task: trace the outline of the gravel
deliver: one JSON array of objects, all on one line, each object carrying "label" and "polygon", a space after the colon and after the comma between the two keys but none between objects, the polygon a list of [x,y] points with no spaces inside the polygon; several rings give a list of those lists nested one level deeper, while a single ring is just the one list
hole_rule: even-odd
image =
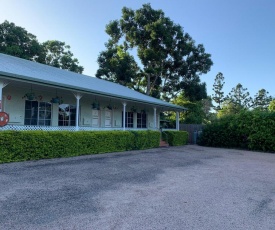
[{"label": "gravel", "polygon": [[265,229],[275,229],[275,154],[216,148],[210,148],[191,145],[186,146],[161,148],[139,151],[134,151],[67,158],[4,164],[0,164],[0,229],[86,229],[111,229],[115,230],[130,229],[197,229],[209,230],[232,229]]}]

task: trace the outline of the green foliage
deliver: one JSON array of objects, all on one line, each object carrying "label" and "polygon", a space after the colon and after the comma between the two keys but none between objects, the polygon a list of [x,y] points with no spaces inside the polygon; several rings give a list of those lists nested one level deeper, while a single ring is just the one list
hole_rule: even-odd
[{"label": "green foliage", "polygon": [[232,115],[228,115],[221,118],[211,124],[206,125],[201,136],[200,136],[198,140],[198,144],[206,146],[220,147],[235,148],[241,148],[253,150],[267,151],[271,152],[275,152],[275,112],[266,112],[254,110],[255,111],[246,111],[242,110],[239,114]]},{"label": "green foliage", "polygon": [[[204,124],[208,123],[211,117],[210,108],[211,110],[212,104],[211,99],[209,98],[202,99],[199,101],[194,101],[188,100],[190,99],[184,95],[186,94],[181,94],[173,100],[172,103],[182,106],[188,109],[188,110],[183,113],[180,114],[180,122],[187,124]],[[176,117],[175,118],[175,113],[171,113],[171,114],[168,119],[173,123],[175,123]]]},{"label": "green foliage", "polygon": [[49,40],[51,41],[47,41],[42,44],[44,51],[45,52],[41,54],[43,57],[43,63],[48,65],[67,70],[79,73],[82,73],[84,69],[83,67],[79,65],[78,59],[73,57],[73,53],[70,50],[70,46],[65,44],[65,42],[63,42],[55,40]]},{"label": "green foliage", "polygon": [[223,74],[219,72],[216,76],[215,79],[215,83],[214,81],[213,88],[214,94],[212,96],[213,101],[218,104],[216,105],[218,106],[213,106],[214,110],[218,111],[221,110],[222,103],[224,102],[224,96],[223,87],[225,83]]},{"label": "green foliage", "polygon": [[239,83],[235,86],[237,87],[232,88],[231,92],[229,94],[226,99],[228,101],[235,106],[236,109],[240,108],[241,109],[247,109],[251,107],[252,103],[252,98],[248,95],[250,95],[246,88],[243,87],[242,84]]},{"label": "green foliage", "polygon": [[29,60],[34,60],[39,61],[40,55],[42,51],[43,53],[43,47],[39,43],[37,40],[36,36],[32,34],[27,32],[24,28],[17,26],[13,23],[7,22],[9,21],[4,21],[0,26],[0,53],[2,53],[18,57]]},{"label": "green foliage", "polygon": [[141,150],[142,149],[154,148],[159,146],[160,138],[160,132],[156,131],[146,130],[148,131],[131,131],[131,133],[133,133],[135,137],[135,139],[133,149]]},{"label": "green foliage", "polygon": [[[179,25],[175,24],[170,18],[166,17],[162,10],[153,10],[150,4],[145,4],[139,9],[135,10],[125,7],[122,10],[122,15],[120,20],[111,21],[106,27],[106,33],[111,37],[106,45],[107,50],[100,53],[98,60],[100,66],[97,76],[102,78],[104,74],[106,79],[131,87],[139,91],[155,97],[161,97],[168,101],[182,91],[186,91],[186,94],[196,97],[204,97],[205,85],[200,83],[199,75],[208,72],[212,64],[211,55],[205,52],[203,44],[195,45],[194,41],[189,34],[184,32],[183,28]],[[132,84],[129,85],[129,78],[123,73],[135,73],[135,78],[131,81],[136,82],[137,88]],[[140,61],[134,61],[134,57],[129,54],[128,50],[133,50],[137,53],[137,57]],[[119,59],[117,50],[118,46],[125,53],[124,57]],[[140,63],[141,68],[137,73],[134,67],[136,63]]]},{"label": "green foliage", "polygon": [[255,109],[263,111],[267,111],[268,109],[268,107],[271,101],[272,101],[272,97],[267,95],[270,93],[264,89],[260,89],[262,90],[259,90],[257,94],[255,95],[253,100],[252,103],[252,107]]},{"label": "green foliage", "polygon": [[184,131],[163,131],[162,134],[162,139],[166,141],[171,146],[179,146],[187,144],[188,138],[188,132]]},{"label": "green foliage", "polygon": [[2,53],[14,56],[52,66],[59,68],[68,70],[79,73],[83,73],[84,67],[80,66],[77,59],[73,57],[73,53],[70,51],[70,47],[64,43],[56,40],[52,41],[47,41],[41,44],[37,40],[36,36],[26,31],[25,29],[7,21],[4,21],[0,26],[0,53]]},{"label": "green foliage", "polygon": [[99,69],[97,70],[96,77],[114,82],[135,89],[139,90],[139,84],[137,80],[139,69],[133,57],[120,45],[114,45],[110,42],[106,44],[107,50],[101,52],[97,60],[99,65]]},{"label": "green foliage", "polygon": [[57,131],[53,132],[37,131],[2,131],[0,134],[0,163],[8,162],[43,159],[63,157],[69,157],[90,154],[94,154],[110,152],[124,151],[136,149],[141,149],[154,148],[159,146],[160,134],[158,131],[138,131],[134,132],[128,131],[105,131],[79,132]]},{"label": "green foliage", "polygon": [[268,107],[268,110],[274,112],[275,112],[275,99],[273,99],[270,103]]}]

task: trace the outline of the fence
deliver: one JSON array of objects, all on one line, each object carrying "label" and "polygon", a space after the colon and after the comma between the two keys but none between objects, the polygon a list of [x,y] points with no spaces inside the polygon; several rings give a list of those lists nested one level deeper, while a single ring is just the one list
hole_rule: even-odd
[{"label": "fence", "polygon": [[189,138],[188,142],[191,144],[195,144],[196,142],[196,138],[194,134],[195,132],[202,131],[204,125],[200,124],[180,124],[180,130],[183,131],[187,131],[189,134]]}]

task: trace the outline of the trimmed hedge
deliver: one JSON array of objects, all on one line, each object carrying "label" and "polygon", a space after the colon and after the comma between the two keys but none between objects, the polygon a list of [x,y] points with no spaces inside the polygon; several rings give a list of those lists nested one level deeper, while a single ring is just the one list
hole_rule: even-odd
[{"label": "trimmed hedge", "polygon": [[138,149],[143,149],[159,147],[160,132],[156,131],[82,131],[78,132],[60,131],[54,131],[50,132],[42,131],[0,131],[0,163],[30,160],[46,159],[51,158],[68,157],[93,154],[124,151]]},{"label": "trimmed hedge", "polygon": [[202,133],[198,139],[198,144],[200,145],[216,147],[239,148],[243,149],[256,150],[271,152],[275,152],[275,112],[247,111],[243,111],[240,113],[235,115],[231,115],[224,117],[215,122],[211,124],[206,125]]},{"label": "trimmed hedge", "polygon": [[167,142],[171,146],[178,146],[187,144],[188,138],[188,132],[184,131],[163,131],[162,134],[162,139]]}]

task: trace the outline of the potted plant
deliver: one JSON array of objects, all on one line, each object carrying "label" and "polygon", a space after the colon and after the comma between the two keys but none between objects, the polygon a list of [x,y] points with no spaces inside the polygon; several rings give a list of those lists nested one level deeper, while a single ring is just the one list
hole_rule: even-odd
[{"label": "potted plant", "polygon": [[53,98],[52,98],[50,102],[52,103],[56,103],[61,104],[63,103],[62,97],[57,96]]},{"label": "potted plant", "polygon": [[92,109],[95,109],[100,110],[100,106],[99,102],[93,102],[92,105]]},{"label": "potted plant", "polygon": [[137,110],[135,106],[132,106],[131,109],[132,112],[137,112]]},{"label": "potted plant", "polygon": [[114,109],[113,108],[110,104],[106,107],[110,110]]},{"label": "potted plant", "polygon": [[145,108],[144,110],[143,108],[141,111],[141,114],[145,114],[146,112]]},{"label": "potted plant", "polygon": [[29,92],[25,94],[22,98],[23,99],[31,100],[35,100],[36,98],[35,93],[33,92]]}]

